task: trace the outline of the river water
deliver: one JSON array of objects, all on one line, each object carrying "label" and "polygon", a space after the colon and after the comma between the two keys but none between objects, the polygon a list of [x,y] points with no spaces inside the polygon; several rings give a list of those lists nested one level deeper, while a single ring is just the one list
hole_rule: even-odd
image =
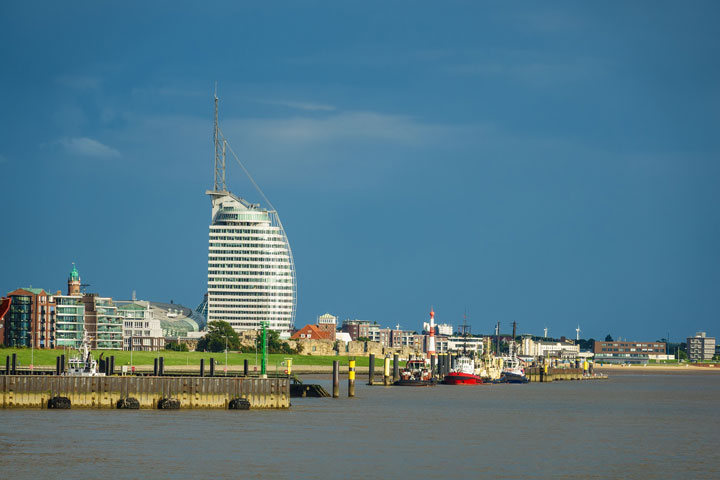
[{"label": "river water", "polygon": [[[0,410],[0,470],[2,478],[363,478],[506,478],[510,479],[619,478],[720,478],[720,375],[613,375],[609,380],[518,385],[407,387],[369,387],[358,381],[355,398],[346,398],[346,382],[342,383],[341,399],[293,399],[291,409],[284,411],[234,411]],[[330,390],[327,378],[314,379]]]}]

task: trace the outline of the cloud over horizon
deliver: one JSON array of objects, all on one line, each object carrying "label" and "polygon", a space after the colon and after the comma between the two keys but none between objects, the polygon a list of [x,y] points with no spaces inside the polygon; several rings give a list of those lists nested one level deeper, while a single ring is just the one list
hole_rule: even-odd
[{"label": "cloud over horizon", "polygon": [[86,137],[75,137],[73,138],[65,137],[58,140],[58,143],[69,153],[82,156],[96,158],[120,158],[121,156],[119,151],[96,140]]}]

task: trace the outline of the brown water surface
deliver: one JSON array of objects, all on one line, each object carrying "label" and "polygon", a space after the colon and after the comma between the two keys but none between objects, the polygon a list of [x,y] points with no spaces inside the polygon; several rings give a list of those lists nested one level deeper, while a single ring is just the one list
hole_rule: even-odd
[{"label": "brown water surface", "polygon": [[[358,381],[356,399],[347,398],[344,380],[341,399],[293,399],[293,408],[283,411],[226,411],[0,410],[0,470],[5,478],[395,478],[535,478],[539,479],[588,478],[720,478],[720,407],[720,376],[694,375],[617,375],[605,381],[559,382],[548,384],[469,386],[439,386],[430,388],[368,387]],[[315,380],[330,390],[327,378]]]}]

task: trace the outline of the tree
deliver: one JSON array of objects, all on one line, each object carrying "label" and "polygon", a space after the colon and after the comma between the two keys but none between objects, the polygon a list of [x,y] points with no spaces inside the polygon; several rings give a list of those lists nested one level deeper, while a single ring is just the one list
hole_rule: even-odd
[{"label": "tree", "polygon": [[[297,350],[293,350],[287,342],[280,340],[278,332],[273,330],[267,330],[267,353],[272,354],[298,354]],[[262,335],[259,333],[256,341],[258,351],[262,351]]]},{"label": "tree", "polygon": [[233,329],[229,323],[222,321],[213,321],[208,324],[208,333],[198,341],[197,350],[201,351],[220,352],[224,351],[226,345],[229,350],[238,350],[240,347],[240,340],[238,334]]},{"label": "tree", "polygon": [[587,340],[585,339],[580,339],[578,343],[581,350],[584,351],[593,351],[594,349],[594,345],[595,341],[594,338],[592,338]]},{"label": "tree", "polygon": [[612,342],[613,340],[612,336],[609,334],[605,337],[605,341],[608,342]]}]

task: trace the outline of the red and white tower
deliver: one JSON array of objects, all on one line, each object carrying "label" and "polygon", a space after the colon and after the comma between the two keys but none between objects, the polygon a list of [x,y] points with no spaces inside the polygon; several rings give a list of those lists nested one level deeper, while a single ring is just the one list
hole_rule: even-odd
[{"label": "red and white tower", "polygon": [[431,309],[430,315],[429,332],[428,346],[427,350],[428,358],[435,354],[435,339],[434,334],[435,336],[434,312],[432,308]]}]

